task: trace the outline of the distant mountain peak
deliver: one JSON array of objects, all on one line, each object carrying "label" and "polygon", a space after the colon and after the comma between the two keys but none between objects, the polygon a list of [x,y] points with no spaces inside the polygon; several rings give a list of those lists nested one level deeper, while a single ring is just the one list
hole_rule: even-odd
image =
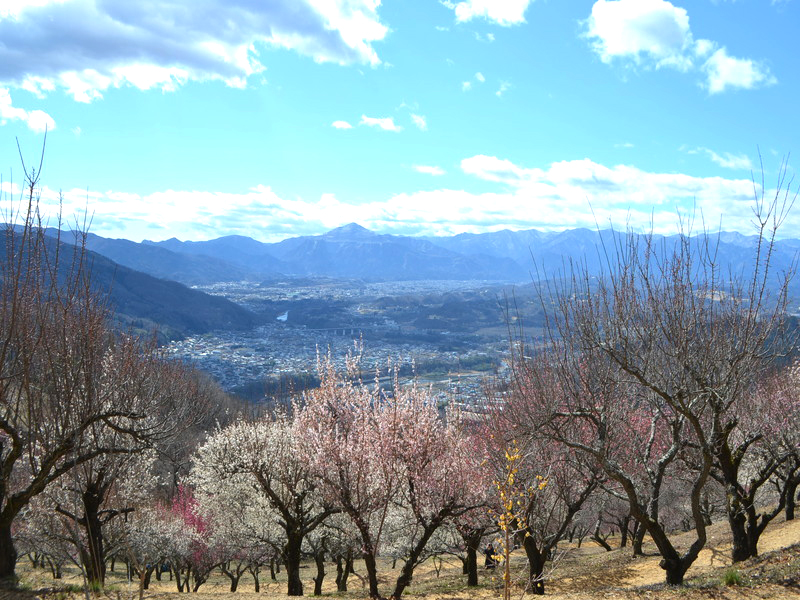
[{"label": "distant mountain peak", "polygon": [[331,230],[324,234],[327,237],[357,237],[374,236],[378,234],[364,227],[357,223],[353,222]]}]

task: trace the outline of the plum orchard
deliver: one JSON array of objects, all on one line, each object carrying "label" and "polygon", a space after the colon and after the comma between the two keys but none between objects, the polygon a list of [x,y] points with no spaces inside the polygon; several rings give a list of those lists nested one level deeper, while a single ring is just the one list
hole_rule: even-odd
[{"label": "plum orchard", "polygon": [[[635,551],[647,532],[660,552],[668,583],[679,585],[706,542],[706,529],[715,510],[727,517],[732,532],[734,561],[755,555],[762,530],[782,509],[792,518],[800,475],[800,366],[780,367],[775,360],[792,346],[785,326],[786,276],[772,298],[772,242],[792,200],[778,192],[773,203],[756,202],[757,235],[751,263],[739,273],[723,272],[716,260],[713,235],[667,237],[616,235],[605,251],[605,273],[598,278],[578,265],[541,297],[549,328],[540,340],[512,345],[509,381],[490,391],[485,413],[471,419],[439,409],[430,391],[393,380],[389,390],[362,380],[354,358],[340,371],[329,356],[319,361],[319,387],[297,398],[286,414],[221,415],[213,432],[206,407],[216,392],[178,365],[164,362],[155,347],[111,331],[107,307],[92,288],[80,234],[74,247],[44,237],[35,208],[36,177],[30,174],[25,213],[5,230],[0,278],[0,577],[13,577],[19,545],[36,562],[46,559],[56,572],[69,560],[82,567],[90,584],[103,585],[107,560],[123,560],[145,589],[157,565],[168,565],[180,590],[197,590],[218,567],[236,589],[243,574],[250,572],[258,589],[261,568],[286,566],[289,595],[303,595],[300,560],[314,558],[314,594],[321,593],[326,561],[337,563],[337,589],[345,591],[357,557],[363,560],[370,597],[381,598],[378,556],[393,557],[401,566],[389,596],[398,600],[412,582],[416,567],[432,554],[450,552],[464,556],[468,585],[477,585],[476,552],[499,532],[505,549],[520,543],[530,564],[524,587],[536,594],[545,593],[545,564],[557,556],[557,544],[586,523],[586,506],[598,515],[592,538],[602,544],[610,531],[601,518],[626,528],[631,517],[638,524]],[[695,530],[689,547],[675,547],[673,533],[681,528]]]}]

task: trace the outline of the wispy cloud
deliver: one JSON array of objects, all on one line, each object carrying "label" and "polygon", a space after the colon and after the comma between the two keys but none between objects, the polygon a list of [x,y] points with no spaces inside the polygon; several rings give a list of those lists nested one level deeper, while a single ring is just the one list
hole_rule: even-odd
[{"label": "wispy cloud", "polygon": [[434,176],[443,176],[446,172],[442,168],[438,166],[418,165],[414,165],[413,168],[417,172]]},{"label": "wispy cloud", "polygon": [[496,97],[501,97],[512,87],[510,83],[506,81],[501,81],[500,85],[498,89],[495,93]]},{"label": "wispy cloud", "polygon": [[427,120],[425,116],[420,115],[411,113],[411,118],[415,126],[422,131],[426,131],[428,128]]},{"label": "wispy cloud", "polygon": [[473,81],[479,84],[485,83],[486,79],[484,75],[480,72],[476,72],[472,80],[469,80],[462,82],[462,91],[468,91],[472,89],[473,85]]},{"label": "wispy cloud", "polygon": [[348,122],[343,120],[336,120],[338,121],[334,121],[331,125],[333,128],[340,129],[352,129],[353,126]]},{"label": "wispy cloud", "polygon": [[5,88],[0,88],[0,126],[5,124],[9,121],[22,121],[28,128],[37,133],[41,133],[45,131],[51,131],[56,128],[56,124],[53,118],[45,112],[40,110],[33,110],[29,111],[18,107],[13,107],[10,91]]},{"label": "wispy cloud", "polygon": [[743,154],[735,155],[728,152],[724,152],[720,154],[710,149],[702,147],[687,151],[690,154],[695,154],[702,153],[708,156],[711,161],[720,166],[727,169],[752,170],[753,164],[751,160],[748,156]]},{"label": "wispy cloud", "polygon": [[379,118],[367,117],[366,115],[362,115],[361,119],[359,124],[387,131],[398,132],[402,130],[401,126],[397,125],[392,117]]},{"label": "wispy cloud", "polygon": [[532,0],[466,0],[458,2],[450,0],[443,0],[442,4],[455,12],[457,22],[463,22],[478,18],[482,18],[501,26],[517,25],[525,22],[524,14]]}]

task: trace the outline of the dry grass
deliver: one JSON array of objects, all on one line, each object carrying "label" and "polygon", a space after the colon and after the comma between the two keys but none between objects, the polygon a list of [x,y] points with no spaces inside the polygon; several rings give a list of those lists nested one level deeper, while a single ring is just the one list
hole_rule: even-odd
[{"label": "dry grass", "polygon": [[[658,565],[659,559],[651,545],[645,544],[645,556],[633,560],[627,548],[606,552],[590,542],[578,547],[565,545],[548,582],[547,596],[555,599],[600,598],[671,600],[770,598],[779,599],[800,598],[800,520],[773,524],[765,533],[760,544],[761,557],[736,566],[736,577],[741,585],[729,586],[724,585],[727,570],[731,569],[727,525],[723,522],[711,526],[709,544],[687,574],[687,586],[671,589],[663,585],[664,573]],[[479,588],[466,589],[458,560],[449,558],[438,576],[430,561],[418,568],[414,582],[407,592],[408,598],[423,597],[432,600],[480,600],[500,597],[500,576],[481,570]],[[83,598],[81,577],[76,569],[67,570],[62,581],[53,581],[45,571],[32,571],[29,562],[23,559],[19,565],[22,591],[0,593],[0,600],[66,600]],[[284,572],[272,583],[267,572],[262,578],[261,593],[254,594],[252,576],[242,576],[238,592],[230,594],[228,579],[217,573],[195,594],[189,596],[195,600],[287,600]],[[118,568],[116,573],[110,573],[108,587],[100,596],[114,600],[135,600],[138,596],[137,585],[124,580]],[[366,590],[358,578],[351,576],[349,592],[336,592],[332,565],[323,586],[323,595],[330,597],[358,600],[366,598]],[[155,580],[145,594],[146,600],[178,600],[175,584],[166,578],[160,582]],[[383,590],[388,594],[399,571],[386,562],[381,565]],[[519,580],[524,580],[525,558],[518,552],[512,559],[512,566]],[[307,594],[314,589],[311,579],[315,574],[314,566],[308,564],[302,572]],[[678,543],[690,544],[691,537],[687,535]],[[517,598],[527,596],[520,587]]]}]

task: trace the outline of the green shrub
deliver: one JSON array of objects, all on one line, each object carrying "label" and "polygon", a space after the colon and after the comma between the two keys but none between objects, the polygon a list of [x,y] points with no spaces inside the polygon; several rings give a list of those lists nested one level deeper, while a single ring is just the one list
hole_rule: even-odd
[{"label": "green shrub", "polygon": [[723,581],[726,586],[738,586],[742,584],[742,576],[740,572],[735,567],[731,567],[724,573]]}]

